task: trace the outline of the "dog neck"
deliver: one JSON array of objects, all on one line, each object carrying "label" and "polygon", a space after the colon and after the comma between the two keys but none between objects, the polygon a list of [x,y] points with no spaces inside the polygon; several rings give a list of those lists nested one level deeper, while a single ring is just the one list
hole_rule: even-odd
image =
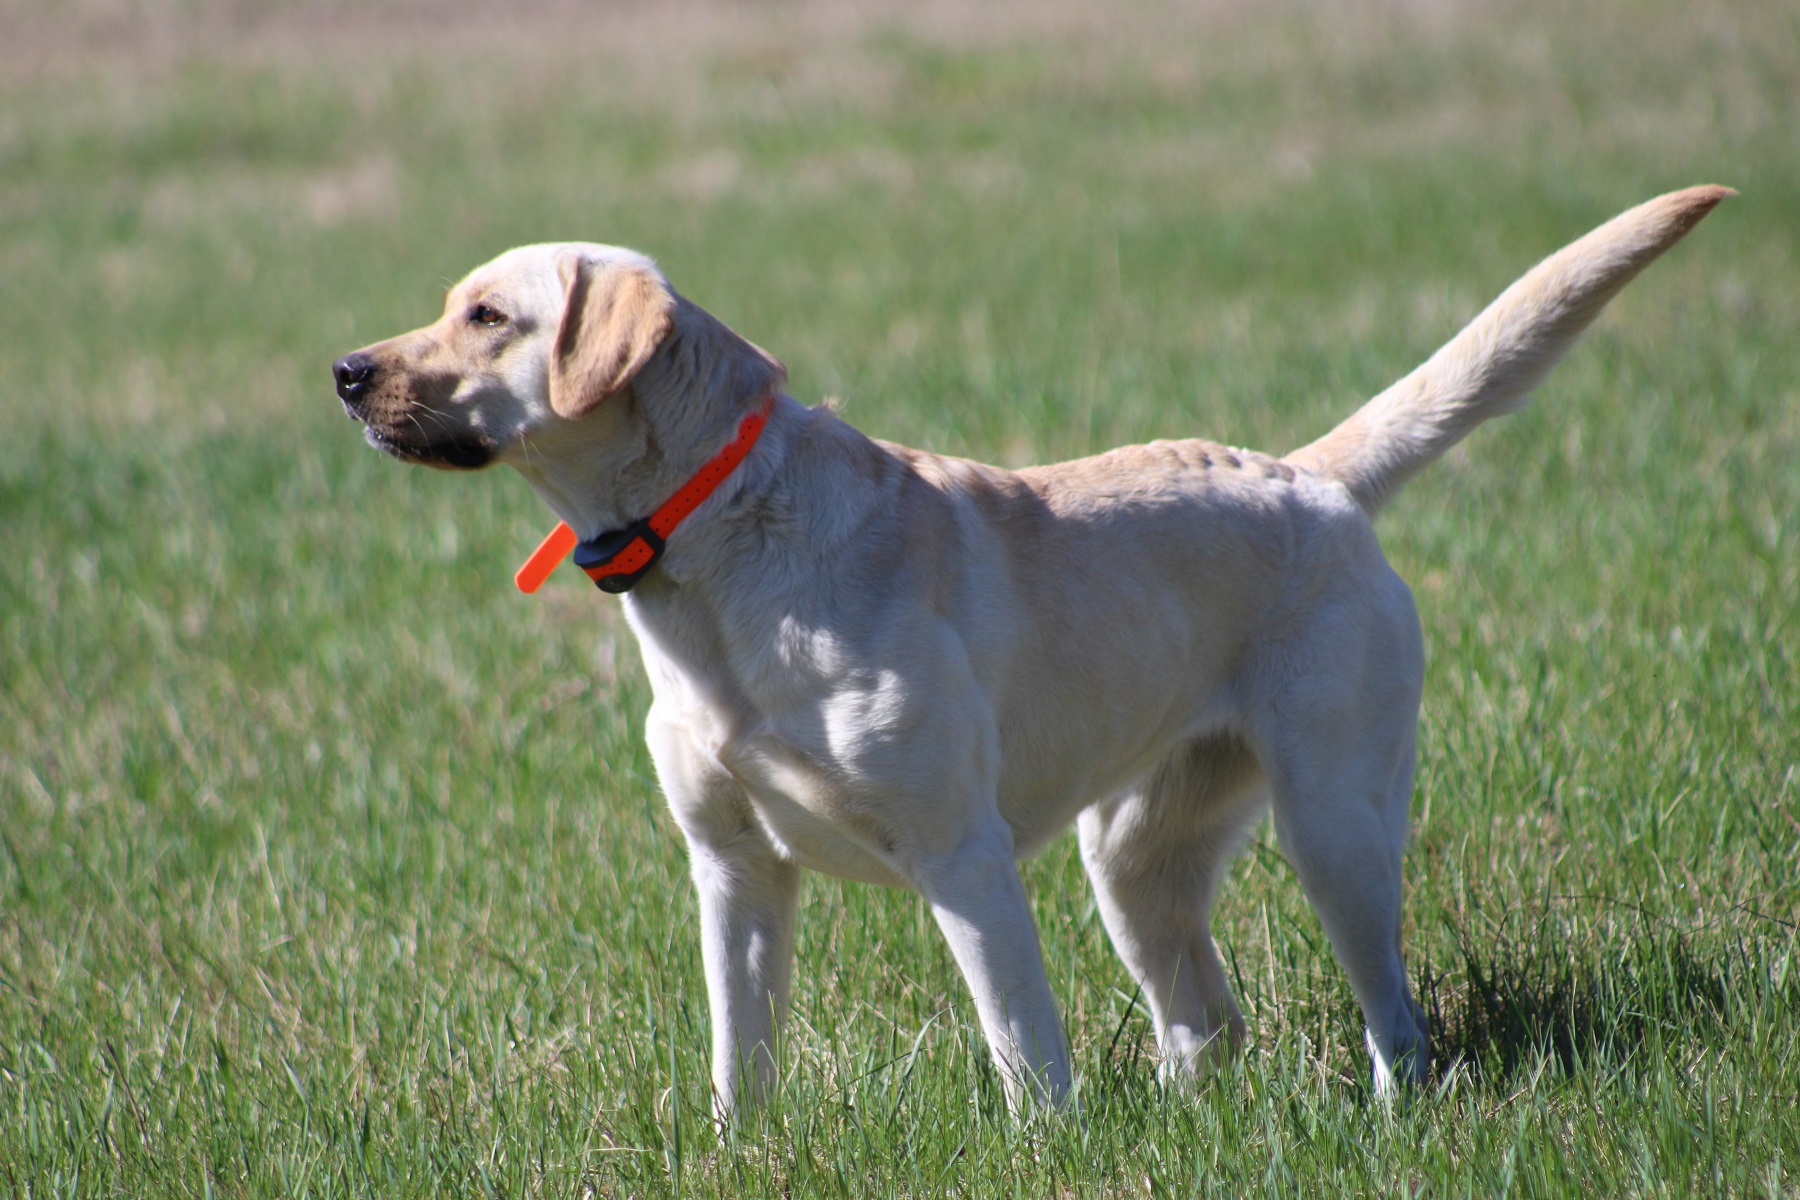
[{"label": "dog neck", "polygon": [[[883,502],[882,488],[870,489],[866,479],[888,475],[896,465],[879,446],[824,407],[808,408],[778,390],[757,443],[710,495],[682,522],[653,569],[626,597],[628,608],[730,604],[733,592],[742,589],[744,573],[778,575],[791,569],[795,558],[829,555],[860,531]],[[715,409],[704,433],[651,426],[647,413],[699,417],[691,398],[663,391],[665,381],[653,367],[631,385],[639,394],[620,397],[553,441],[527,442],[508,461],[582,541],[631,525],[657,510],[735,436],[745,415],[762,405],[766,395],[724,412]],[[832,503],[797,506],[790,502],[795,494],[833,497]],[[695,447],[682,462],[672,462],[663,447]],[[782,590],[778,578],[760,583],[762,593]]]},{"label": "dog neck", "polygon": [[[731,423],[698,435],[694,431],[656,428],[644,413],[680,411],[679,397],[663,397],[652,392],[640,399],[635,394],[610,401],[611,410],[585,419],[578,429],[560,429],[558,439],[524,443],[508,463],[523,475],[544,502],[584,544],[639,524],[668,509],[672,499],[693,490],[696,484],[717,472],[727,451],[753,424],[758,428],[741,451],[679,518],[680,530],[658,562],[658,574],[668,570],[683,576],[682,562],[696,557],[685,549],[717,517],[737,507],[745,495],[764,489],[785,452],[788,426],[804,419],[805,409],[781,393],[764,396],[742,412],[725,413]],[[697,447],[675,462],[663,447]],[[634,388],[655,387],[655,379],[636,381]],[[656,532],[666,539],[673,526],[666,522]]]},{"label": "dog neck", "polygon": [[891,474],[896,465],[879,446],[824,407],[809,408],[784,395],[778,396],[760,441],[724,485],[681,526],[657,569],[626,598],[680,607],[693,603],[724,612],[747,594],[767,598],[785,595],[789,579],[816,579],[816,563],[837,557],[851,541],[866,535],[870,523],[892,499],[887,490],[868,482]]},{"label": "dog neck", "polygon": [[605,592],[619,594],[630,590],[659,562],[674,531],[728,479],[760,439],[776,400],[772,394],[741,420],[734,437],[652,513],[630,525],[579,543],[574,550],[575,563]]}]

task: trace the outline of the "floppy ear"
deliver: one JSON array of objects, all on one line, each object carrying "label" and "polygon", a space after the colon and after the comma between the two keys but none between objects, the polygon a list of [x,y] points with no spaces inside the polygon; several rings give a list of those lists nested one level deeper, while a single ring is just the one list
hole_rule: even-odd
[{"label": "floppy ear", "polygon": [[654,353],[673,327],[674,297],[659,275],[640,264],[604,264],[573,254],[558,267],[566,288],[565,303],[553,346],[548,393],[552,409],[565,419],[582,416],[624,388]]}]

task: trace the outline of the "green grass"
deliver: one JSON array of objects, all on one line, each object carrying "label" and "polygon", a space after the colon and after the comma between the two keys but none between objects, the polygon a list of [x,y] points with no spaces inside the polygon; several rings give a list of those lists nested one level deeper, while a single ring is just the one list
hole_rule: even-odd
[{"label": "green grass", "polygon": [[[11,16],[0,73],[0,1119],[0,1193],[21,1196],[1780,1195],[1800,1194],[1800,359],[1800,16],[1779,0],[1332,6],[701,7],[607,13],[193,3],[159,9],[103,2]],[[1310,439],[1417,361],[1538,256],[1651,193],[1710,180],[1744,191],[1629,291],[1524,414],[1485,430],[1409,489],[1382,520],[1389,555],[1418,592],[1431,656],[1408,879],[1409,959],[1448,1064],[1441,1087],[1390,1115],[1369,1100],[1355,1004],[1267,830],[1235,868],[1215,922],[1254,1034],[1244,1063],[1186,1099],[1154,1085],[1147,1015],[1110,951],[1068,840],[1025,869],[1082,1077],[1082,1119],[1012,1127],[953,966],[917,898],[818,878],[807,884],[785,1090],[767,1113],[720,1144],[706,1116],[704,989],[683,857],[639,736],[649,693],[615,603],[570,575],[529,601],[508,580],[549,520],[519,480],[406,471],[365,448],[329,390],[335,355],[433,316],[443,285],[509,243],[575,236],[634,245],[656,255],[680,289],[786,360],[799,397],[842,396],[847,417],[876,435],[1013,464],[1159,436],[1201,435],[1282,451]]]}]

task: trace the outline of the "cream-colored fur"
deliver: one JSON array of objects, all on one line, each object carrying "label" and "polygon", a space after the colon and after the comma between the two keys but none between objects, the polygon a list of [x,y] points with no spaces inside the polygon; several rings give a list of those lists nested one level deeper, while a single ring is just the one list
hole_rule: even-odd
[{"label": "cream-colored fur", "polygon": [[882,443],[784,394],[781,365],[672,291],[648,259],[620,248],[577,243],[511,250],[456,285],[438,322],[340,361],[340,391],[373,443],[406,460],[461,468],[506,461],[585,539],[649,514],[731,438],[741,417],[773,392],[777,398],[763,438],[733,476],[671,536],[665,558],[624,601],[655,691],[646,736],[673,812],[689,843],[712,1016],[714,1086],[722,1114],[768,1090],[788,994],[800,869],[915,889],[927,900],[961,970],[1014,1109],[1061,1100],[1072,1086],[1068,1052],[1016,864],[1075,822],[1106,927],[1151,1007],[1165,1073],[1186,1078],[1242,1042],[1245,1030],[1207,924],[1214,889],[1247,828],[1265,808],[1364,1010],[1378,1093],[1427,1070],[1427,1031],[1400,957],[1401,877],[1422,669],[1421,635],[1409,591],[1384,561],[1370,518],[1398,486],[1483,420],[1515,408],[1607,300],[1730,192],[1707,186],[1667,195],[1626,213],[1537,266],[1424,365],[1318,441],[1284,458],[1194,441],[1160,442],[1016,472]]}]

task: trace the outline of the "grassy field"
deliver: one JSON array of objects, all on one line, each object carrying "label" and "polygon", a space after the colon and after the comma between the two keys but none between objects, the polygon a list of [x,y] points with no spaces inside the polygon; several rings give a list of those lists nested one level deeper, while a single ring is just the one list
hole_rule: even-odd
[{"label": "grassy field", "polygon": [[[1785,0],[1251,3],[482,5],[0,2],[0,656],[0,1196],[1800,1196],[1800,250],[1800,10]],[[648,692],[616,605],[571,572],[529,600],[509,580],[549,519],[518,478],[407,471],[364,447],[330,391],[334,356],[434,316],[445,284],[510,243],[566,237],[621,242],[655,254],[678,288],[787,361],[798,397],[833,396],[871,434],[1016,465],[1189,434],[1283,452],[1310,439],[1424,356],[1537,257],[1652,193],[1710,180],[1743,190],[1629,291],[1524,414],[1480,432],[1387,510],[1383,540],[1419,596],[1430,654],[1407,905],[1410,968],[1436,1023],[1442,1085],[1392,1114],[1371,1102],[1355,1005],[1271,833],[1261,831],[1228,882],[1216,926],[1253,1032],[1249,1055],[1190,1099],[1157,1090],[1146,1013],[1109,949],[1070,840],[1026,867],[1082,1081],[1082,1119],[1012,1127],[949,956],[916,897],[814,878],[806,885],[787,1085],[774,1107],[721,1143],[706,1118],[705,1003],[686,867],[640,739]]]}]

